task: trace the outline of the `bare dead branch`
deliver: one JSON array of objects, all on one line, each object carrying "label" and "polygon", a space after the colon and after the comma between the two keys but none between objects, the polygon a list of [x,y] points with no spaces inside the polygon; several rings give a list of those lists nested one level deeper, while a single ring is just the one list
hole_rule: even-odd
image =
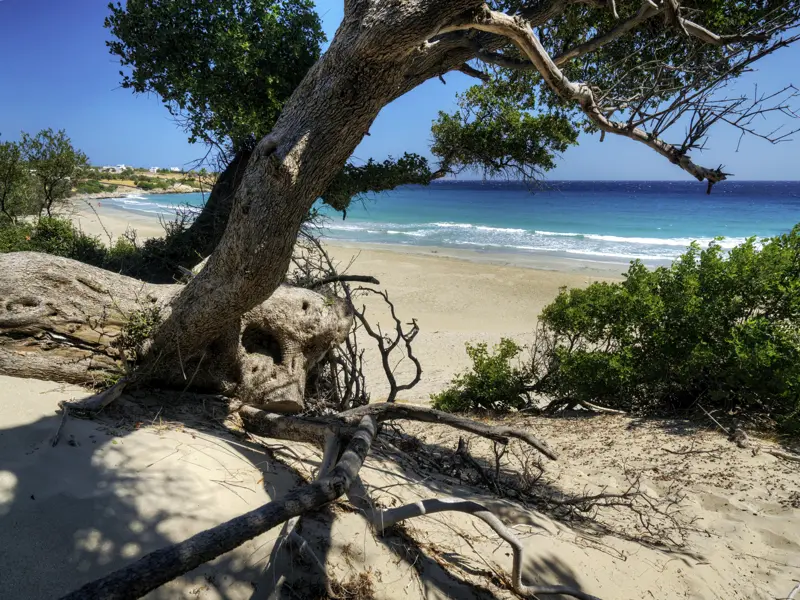
[{"label": "bare dead branch", "polygon": [[501,443],[506,444],[512,439],[518,439],[533,447],[550,459],[557,460],[557,454],[545,443],[526,431],[504,426],[492,426],[461,417],[457,415],[415,405],[391,403],[376,403],[353,409],[342,413],[338,416],[350,422],[367,414],[375,416],[379,422],[402,419],[447,425],[454,428],[476,434]]},{"label": "bare dead branch", "polygon": [[483,521],[503,540],[510,545],[513,553],[511,587],[517,593],[526,597],[535,597],[541,595],[564,595],[584,600],[600,600],[595,596],[567,586],[526,585],[522,580],[524,549],[516,534],[503,523],[487,506],[475,501],[452,498],[432,498],[390,509],[380,509],[372,503],[361,481],[358,478],[348,492],[348,500],[363,512],[378,533],[382,533],[398,523],[413,518],[444,512],[456,512],[469,514]]},{"label": "bare dead branch", "polygon": [[350,275],[342,274],[344,275],[333,275],[323,278],[312,283],[307,287],[313,289],[336,282],[342,283],[343,282],[349,282],[368,283],[377,285],[381,284],[374,276]]},{"label": "bare dead branch", "polygon": [[[366,316],[366,307],[362,305],[360,310],[352,303],[353,313],[368,335],[376,341],[384,372],[390,387],[386,402],[395,402],[398,392],[413,388],[421,380],[422,370],[421,364],[413,352],[412,343],[419,331],[415,318],[408,324],[410,328],[406,331],[401,320],[397,317],[394,304],[389,300],[388,292],[368,288],[356,288],[353,293],[359,292],[376,295],[382,298],[389,308],[391,317],[394,322],[394,337],[384,334],[378,325],[376,331],[372,326]],[[404,356],[412,362],[414,367],[414,376],[408,383],[398,384],[394,371],[396,367],[391,364],[392,353],[402,341],[403,345]]]}]

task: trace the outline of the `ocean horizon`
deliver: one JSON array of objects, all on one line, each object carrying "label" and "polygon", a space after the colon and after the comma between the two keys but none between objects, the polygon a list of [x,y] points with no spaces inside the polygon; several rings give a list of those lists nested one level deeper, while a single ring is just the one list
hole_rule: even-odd
[{"label": "ocean horizon", "polygon": [[[728,181],[717,185],[709,196],[704,183],[681,181],[548,181],[532,187],[520,182],[446,180],[426,186],[405,186],[353,202],[345,217],[320,203],[318,207],[325,217],[321,233],[329,239],[346,242],[476,250],[495,253],[542,254],[589,260],[626,261],[639,259],[648,264],[665,264],[681,254],[693,240],[706,247],[713,239],[721,237],[720,245],[728,250],[750,237],[764,238],[787,232],[800,220],[800,181]],[[199,211],[208,195],[198,194],[137,195],[101,200],[102,204],[128,211],[172,217],[180,208]]]}]

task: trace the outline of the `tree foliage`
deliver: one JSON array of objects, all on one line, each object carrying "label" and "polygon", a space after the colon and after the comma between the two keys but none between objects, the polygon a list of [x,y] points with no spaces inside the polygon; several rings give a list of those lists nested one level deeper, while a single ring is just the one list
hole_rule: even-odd
[{"label": "tree foliage", "polygon": [[578,129],[562,111],[540,114],[535,112],[530,96],[517,86],[498,80],[483,86],[474,86],[459,96],[459,110],[451,115],[441,111],[432,129],[434,143],[431,150],[450,171],[459,172],[468,169],[479,169],[488,177],[504,175],[518,179],[532,179],[556,166],[555,157],[569,146],[577,143]]},{"label": "tree foliage", "polygon": [[46,212],[48,217],[52,216],[54,205],[65,200],[69,196],[75,180],[80,177],[88,166],[88,157],[74,146],[64,130],[55,131],[46,129],[33,136],[23,132],[20,144],[21,153],[37,184],[37,195],[40,201],[39,214]]},{"label": "tree foliage", "polygon": [[[638,128],[654,139],[676,129],[687,131],[670,158],[675,164],[692,150],[702,149],[710,129],[717,124],[730,124],[743,132],[778,142],[788,130],[777,135],[761,134],[752,126],[756,116],[772,112],[794,115],[785,100],[794,95],[794,89],[775,90],[749,99],[725,91],[726,84],[746,71],[754,61],[796,40],[795,28],[800,18],[800,3],[795,0],[729,2],[689,0],[681,1],[677,16],[670,20],[666,2],[647,2],[529,2],[517,0],[498,0],[487,3],[492,9],[529,19],[542,45],[567,80],[585,82],[591,86],[599,113],[617,118],[623,136]],[[474,51],[473,67],[483,70],[483,81],[462,95],[456,113],[441,113],[434,127],[434,153],[443,158],[455,156],[457,167],[473,167],[493,176],[500,173],[531,178],[553,167],[552,155],[577,142],[575,130],[598,131],[592,112],[568,104],[510,39],[487,34],[476,34],[461,42]],[[688,20],[700,27],[687,34]]]},{"label": "tree foliage", "polygon": [[17,217],[34,213],[32,189],[32,179],[21,148],[19,144],[14,142],[2,142],[0,146],[0,220],[15,222]]},{"label": "tree foliage", "polygon": [[192,0],[128,0],[125,5],[109,3],[110,14],[104,24],[117,39],[107,42],[108,48],[129,71],[120,71],[122,86],[138,93],[154,92],[160,97],[169,111],[183,123],[192,141],[204,141],[224,145],[230,143],[235,150],[249,139],[259,139],[270,131],[285,102],[320,55],[320,45],[324,40],[319,19],[309,0],[216,0],[212,2],[196,2]]},{"label": "tree foliage", "polygon": [[345,211],[353,198],[370,193],[375,193],[392,189],[400,185],[409,184],[428,185],[436,175],[431,171],[427,159],[416,154],[405,153],[401,158],[395,160],[391,157],[384,161],[377,161],[371,158],[363,165],[348,164],[339,172],[334,180],[322,196],[324,202],[339,211]]}]

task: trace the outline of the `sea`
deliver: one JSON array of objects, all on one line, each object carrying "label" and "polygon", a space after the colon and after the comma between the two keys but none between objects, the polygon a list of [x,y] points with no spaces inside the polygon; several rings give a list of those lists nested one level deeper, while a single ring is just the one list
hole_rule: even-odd
[{"label": "sea", "polygon": [[[622,262],[639,259],[648,264],[666,264],[683,252],[693,240],[705,246],[718,237],[723,248],[730,249],[752,236],[763,238],[787,232],[800,221],[800,182],[728,181],[718,184],[708,196],[705,183],[678,181],[552,181],[531,185],[520,182],[447,180],[424,186],[407,186],[354,201],[345,216],[318,204],[325,217],[321,233],[330,239],[356,243],[387,244],[514,254],[544,254],[556,257]],[[170,216],[182,207],[197,211],[203,206],[204,195],[198,194],[136,195],[101,202],[119,209]]]}]

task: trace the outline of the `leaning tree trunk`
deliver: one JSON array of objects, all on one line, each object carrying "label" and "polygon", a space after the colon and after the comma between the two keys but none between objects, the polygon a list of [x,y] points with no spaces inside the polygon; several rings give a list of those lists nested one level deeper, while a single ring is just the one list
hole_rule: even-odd
[{"label": "leaning tree trunk", "polygon": [[[226,231],[204,269],[170,302],[147,359],[148,369],[156,374],[164,364],[171,370],[179,357],[190,369],[202,355],[238,331],[237,318],[268,298],[280,284],[286,272],[299,228],[311,207],[356,148],[382,107],[409,88],[408,65],[413,50],[475,1],[441,3],[428,0],[400,3],[389,8],[367,2],[346,2],[345,17],[328,51],[311,69],[286,104],[272,132],[257,144],[236,194]],[[433,75],[427,74],[410,87]]]},{"label": "leaning tree trunk", "polygon": [[[136,359],[137,346],[146,341],[149,327],[158,323],[161,311],[182,290],[184,286],[149,284],[65,258],[25,252],[0,255],[0,374],[85,384],[97,384],[123,375],[128,368],[127,361]],[[345,305],[306,289],[282,286],[266,301],[254,307],[236,320],[236,330],[222,343],[216,344],[191,370],[178,364],[161,371],[163,382],[168,385],[234,393],[245,402],[279,412],[302,411],[307,371],[335,345],[343,341],[349,330],[352,320]]]},{"label": "leaning tree trunk", "polygon": [[[66,380],[75,358],[88,370],[104,370],[115,358],[100,334],[101,353],[92,345],[75,355],[64,346],[76,346],[69,330],[78,318],[82,328],[95,326],[94,319],[109,327],[120,327],[118,315],[107,322],[106,314],[115,314],[114,295],[120,298],[120,314],[129,314],[137,299],[151,294],[159,305],[159,322],[139,349],[135,380],[187,385],[218,382],[220,387],[239,386],[237,394],[250,401],[267,392],[273,399],[285,386],[269,383],[273,369],[249,364],[255,355],[271,357],[275,345],[261,334],[275,332],[279,326],[298,327],[311,341],[294,354],[308,363],[318,348],[341,335],[339,325],[348,322],[340,307],[329,307],[319,295],[282,310],[278,297],[267,302],[284,280],[299,229],[314,201],[321,195],[352,154],[383,106],[426,80],[458,66],[458,60],[445,62],[425,43],[466,10],[481,5],[475,0],[410,0],[400,3],[377,3],[364,0],[346,0],[344,19],[327,53],[313,66],[286,104],[272,132],[255,146],[236,191],[226,230],[203,270],[184,287],[156,287],[125,278],[91,272],[102,283],[94,290],[81,281],[80,267],[54,258],[18,258],[27,264],[0,269],[4,284],[2,370],[26,375],[21,356],[30,351],[23,337],[34,335],[34,350],[40,353],[39,375]],[[18,292],[25,289],[38,292],[27,305]],[[340,324],[329,327],[313,321],[319,317]],[[292,408],[298,407],[297,391],[288,393]],[[58,329],[53,324],[63,313],[70,316]],[[280,297],[293,294],[298,299],[302,293],[281,291]],[[454,50],[459,60],[466,51],[463,47]],[[282,360],[288,361],[289,350],[282,349]]]}]

